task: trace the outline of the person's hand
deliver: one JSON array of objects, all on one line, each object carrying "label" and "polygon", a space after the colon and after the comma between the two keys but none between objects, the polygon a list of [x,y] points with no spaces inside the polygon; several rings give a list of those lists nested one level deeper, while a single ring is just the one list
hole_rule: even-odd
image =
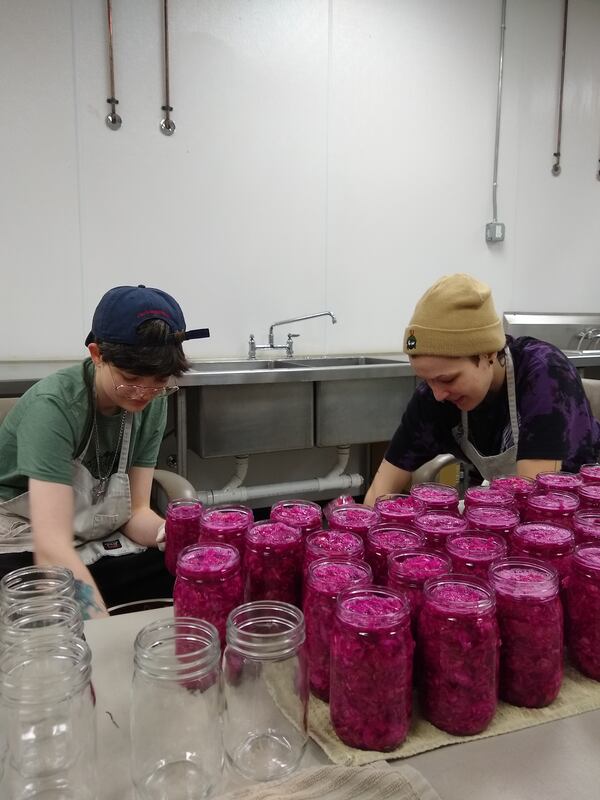
[{"label": "person's hand", "polygon": [[165,524],[163,523],[159,526],[156,538],[156,545],[159,551],[165,551],[165,542],[166,538],[165,531]]}]

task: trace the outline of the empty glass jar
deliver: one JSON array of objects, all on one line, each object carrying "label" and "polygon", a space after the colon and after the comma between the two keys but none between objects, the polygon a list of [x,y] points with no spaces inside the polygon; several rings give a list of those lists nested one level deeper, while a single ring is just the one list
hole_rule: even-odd
[{"label": "empty glass jar", "polygon": [[414,645],[410,629],[410,614],[407,599],[391,590],[379,586],[344,590],[338,597],[331,642],[330,708],[332,726],[342,742],[352,747],[385,752],[397,748],[406,738],[410,726],[412,706],[412,664]]},{"label": "empty glass jar", "polygon": [[497,616],[501,638],[499,686],[500,697],[507,702],[519,706],[538,708],[548,705],[556,698],[560,689],[563,673],[563,616],[559,593],[558,574],[554,568],[537,560],[516,557],[499,560],[490,567],[489,580],[496,593]]},{"label": "empty glass jar", "polygon": [[180,800],[184,798],[205,798],[211,795],[219,785],[223,764],[223,754],[220,720],[221,697],[219,678],[220,645],[217,629],[206,621],[177,618],[154,621],[138,632],[134,647],[134,670],[131,700],[131,769],[138,796],[144,800]]},{"label": "empty glass jar", "polygon": [[30,566],[14,570],[6,574],[0,581],[0,608],[5,608],[15,603],[36,598],[52,598],[58,596],[75,598],[75,584],[73,574],[68,568],[53,566]]},{"label": "empty glass jar", "polygon": [[227,624],[227,644],[223,659],[223,679],[224,695],[223,732],[226,757],[233,768],[248,780],[266,781],[284,777],[298,766],[307,743],[308,675],[308,661],[305,643],[305,626],[302,612],[290,604],[273,601],[258,601],[244,604],[231,612]]},{"label": "empty glass jar", "polygon": [[493,718],[497,704],[499,639],[496,619],[494,593],[486,582],[474,577],[448,575],[429,579],[424,586],[424,602],[419,618],[418,631],[423,672],[421,684],[422,692],[422,712],[426,719],[437,727],[454,735],[472,735],[483,731]]},{"label": "empty glass jar", "polygon": [[6,733],[5,771],[2,797],[8,800],[37,800],[43,798],[72,798],[76,800],[95,800],[97,796],[95,739],[96,735],[93,695],[90,682],[91,666],[91,651],[83,640],[65,636],[29,639],[5,648],[0,656],[0,709],[3,729]]},{"label": "empty glass jar", "polygon": [[199,500],[191,499],[181,499],[173,501],[168,505],[165,522],[165,566],[170,573],[175,575],[178,556],[186,547],[197,543],[200,535],[200,521],[203,507]]},{"label": "empty glass jar", "polygon": [[372,573],[369,565],[362,561],[337,557],[317,560],[309,564],[304,596],[304,609],[306,628],[306,638],[309,661],[310,685],[313,694],[325,701],[329,701],[330,667],[330,642],[338,595],[344,588],[370,585],[372,581]]}]

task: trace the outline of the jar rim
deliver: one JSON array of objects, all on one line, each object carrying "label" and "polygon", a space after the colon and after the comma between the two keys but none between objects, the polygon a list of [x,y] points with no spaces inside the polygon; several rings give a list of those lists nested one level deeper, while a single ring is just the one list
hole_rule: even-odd
[{"label": "jar rim", "polygon": [[0,599],[11,604],[15,600],[37,597],[64,596],[74,596],[75,586],[73,573],[69,568],[52,565],[45,566],[31,565],[13,570],[5,575],[0,580]]},{"label": "jar rim", "polygon": [[[563,547],[572,545],[574,541],[574,535],[570,528],[561,525],[540,521],[535,522],[522,523],[516,526],[513,532],[514,539],[518,540],[524,545],[544,547]],[[549,534],[554,534],[553,538],[546,541],[532,537],[536,529],[547,530]]]},{"label": "jar rim", "polygon": [[380,522],[370,528],[367,534],[367,542],[371,544],[375,544],[377,539],[377,535],[392,532],[396,532],[404,535],[409,534],[411,538],[416,537],[416,540],[421,542],[421,547],[425,541],[425,535],[421,532],[404,526],[399,523],[389,522]]},{"label": "jar rim", "polygon": [[305,625],[303,612],[294,605],[280,601],[260,600],[245,603],[233,609],[228,616],[226,626],[226,636],[227,646],[250,658],[269,660],[286,656],[296,651],[305,642]]},{"label": "jar rim", "polygon": [[419,587],[423,585],[425,581],[434,576],[430,575],[423,577],[408,574],[404,574],[398,566],[416,557],[425,557],[436,560],[445,569],[439,574],[446,574],[451,572],[451,562],[450,558],[446,553],[440,552],[425,548],[422,550],[412,550],[390,554],[388,557],[388,578],[396,578],[415,587]]},{"label": "jar rim", "polygon": [[[401,593],[391,588],[371,585],[363,587],[344,589],[338,594],[336,608],[336,615],[346,623],[354,627],[360,627],[373,624],[374,618],[378,622],[377,628],[383,628],[395,626],[410,616],[410,606],[406,597]],[[386,598],[395,601],[396,607],[387,611],[378,610],[376,614],[358,611],[357,609],[348,607],[354,599],[368,599],[373,597]]]},{"label": "jar rim", "polygon": [[[512,597],[518,596],[523,597],[536,597],[540,599],[548,598],[557,594],[559,589],[559,577],[557,569],[547,562],[534,558],[515,556],[500,559],[490,566],[488,573],[490,582],[498,594],[508,594]],[[536,581],[519,580],[514,571],[518,569],[526,570],[531,573],[536,572],[542,580]]]},{"label": "jar rim", "polygon": [[[220,641],[218,631],[212,623],[192,617],[168,617],[151,622],[139,631],[134,642],[134,665],[141,673],[153,679],[169,681],[185,679],[189,680],[203,677],[218,665],[220,658]],[[185,643],[185,649],[178,653],[176,649],[178,642]]]},{"label": "jar rim", "polygon": [[[494,610],[495,606],[494,591],[487,581],[474,576],[457,573],[451,573],[432,577],[425,581],[423,589],[424,595],[424,602],[428,602],[439,610],[448,610],[453,613],[460,614],[486,613]],[[475,590],[478,597],[466,598],[457,597],[453,598],[446,597],[442,599],[438,597],[439,590],[451,585],[456,585]]]},{"label": "jar rim", "polygon": [[[600,545],[593,542],[584,542],[577,545],[574,550],[572,562],[572,567],[582,570],[588,570],[600,575]],[[591,553],[595,556],[594,560],[590,561],[589,556]]]},{"label": "jar rim", "polygon": [[[317,559],[311,562],[308,566],[306,581],[306,585],[315,591],[319,591],[327,593],[329,590],[319,585],[319,582],[324,580],[324,576],[318,574],[324,567],[332,565],[343,565],[355,567],[357,576],[352,582],[352,585],[364,578],[367,583],[371,583],[373,576],[371,567],[367,562],[357,558],[340,556],[332,556]],[[362,577],[357,573],[363,573]]]},{"label": "jar rim", "polygon": [[[196,544],[189,545],[180,552],[177,559],[176,571],[179,576],[193,579],[198,576],[199,571],[202,575],[202,580],[209,580],[219,581],[231,575],[240,568],[240,559],[239,550],[233,545],[229,543],[220,541],[203,541]],[[194,565],[188,562],[188,557],[194,552],[214,550],[228,551],[230,558],[221,566],[217,569],[211,569],[201,565]]]},{"label": "jar rim", "polygon": [[364,547],[364,543],[362,537],[356,532],[347,530],[327,529],[315,530],[306,536],[305,543],[305,547],[321,547],[316,541],[318,537],[326,533],[326,540],[331,535],[336,538],[341,537],[352,537],[348,540],[355,543],[356,547],[356,552],[361,552]]}]

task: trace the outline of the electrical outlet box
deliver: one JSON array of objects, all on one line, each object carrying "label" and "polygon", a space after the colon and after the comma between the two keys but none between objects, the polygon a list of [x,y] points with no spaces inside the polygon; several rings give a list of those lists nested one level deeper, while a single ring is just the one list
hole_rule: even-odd
[{"label": "electrical outlet box", "polygon": [[491,222],[486,224],[485,235],[487,242],[495,242],[504,241],[505,237],[505,227],[504,223],[498,222]]}]

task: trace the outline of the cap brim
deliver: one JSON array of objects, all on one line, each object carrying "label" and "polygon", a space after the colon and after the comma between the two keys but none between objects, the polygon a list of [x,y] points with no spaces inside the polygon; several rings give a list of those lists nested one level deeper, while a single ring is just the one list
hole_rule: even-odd
[{"label": "cap brim", "polygon": [[210,338],[210,333],[208,328],[203,328],[201,329],[197,329],[186,331],[184,336],[185,340],[199,339],[204,338]]},{"label": "cap brim", "polygon": [[87,346],[91,343],[95,341],[95,337],[92,331],[88,335],[85,340],[85,346]]}]

